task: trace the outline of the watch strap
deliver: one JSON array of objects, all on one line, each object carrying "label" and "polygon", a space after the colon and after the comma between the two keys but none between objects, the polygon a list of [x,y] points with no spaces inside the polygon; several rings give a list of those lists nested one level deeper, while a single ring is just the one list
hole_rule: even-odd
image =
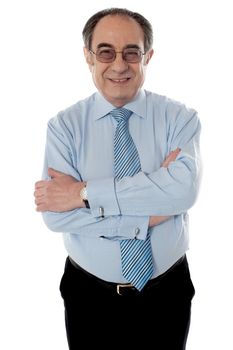
[{"label": "watch strap", "polygon": [[85,204],[86,208],[90,209],[90,206],[88,200],[83,200],[84,204]]}]

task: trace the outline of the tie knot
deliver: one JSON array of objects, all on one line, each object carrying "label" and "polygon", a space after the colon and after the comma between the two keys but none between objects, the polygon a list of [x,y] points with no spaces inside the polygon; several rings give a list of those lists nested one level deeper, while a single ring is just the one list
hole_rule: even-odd
[{"label": "tie knot", "polygon": [[127,122],[132,113],[133,112],[125,108],[117,108],[113,110],[109,113],[116,119],[117,122]]}]

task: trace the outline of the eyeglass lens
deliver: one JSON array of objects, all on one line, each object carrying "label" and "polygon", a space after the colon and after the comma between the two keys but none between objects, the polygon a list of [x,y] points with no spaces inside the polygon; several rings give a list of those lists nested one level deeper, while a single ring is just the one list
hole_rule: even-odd
[{"label": "eyeglass lens", "polygon": [[[143,53],[142,53],[140,49],[134,48],[127,48],[120,52],[118,53],[122,53],[122,57],[126,62],[131,63],[137,63],[141,61]],[[112,62],[115,60],[117,52],[114,49],[110,48],[98,48],[96,54],[97,60],[98,60],[105,63]]]}]

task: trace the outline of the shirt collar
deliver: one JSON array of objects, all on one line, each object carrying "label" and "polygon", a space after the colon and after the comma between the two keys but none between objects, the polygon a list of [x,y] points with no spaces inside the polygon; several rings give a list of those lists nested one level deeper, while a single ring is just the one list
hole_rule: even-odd
[{"label": "shirt collar", "polygon": [[[137,115],[145,119],[146,117],[146,95],[145,90],[141,89],[135,98],[131,101],[122,107],[126,108],[130,110]],[[94,120],[97,120],[109,114],[111,110],[112,110],[117,107],[115,107],[110,103],[98,92],[95,94],[94,103],[94,117],[93,115]]]}]

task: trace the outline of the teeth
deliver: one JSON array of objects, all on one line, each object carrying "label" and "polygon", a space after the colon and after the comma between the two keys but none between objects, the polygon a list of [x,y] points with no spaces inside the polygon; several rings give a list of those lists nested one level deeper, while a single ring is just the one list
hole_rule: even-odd
[{"label": "teeth", "polygon": [[115,82],[122,82],[127,80],[127,78],[123,78],[125,79],[111,79]]}]

